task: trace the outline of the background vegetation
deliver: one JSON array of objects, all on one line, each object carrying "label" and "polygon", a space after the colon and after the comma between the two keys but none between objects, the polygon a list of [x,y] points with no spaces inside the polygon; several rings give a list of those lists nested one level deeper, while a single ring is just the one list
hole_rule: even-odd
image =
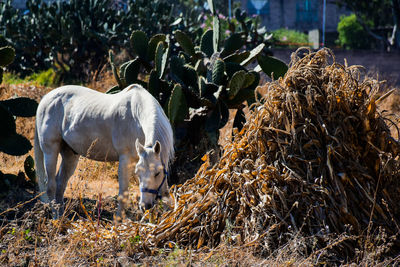
[{"label": "background vegetation", "polygon": [[400,0],[363,0],[359,1],[345,0],[337,0],[336,3],[347,8],[352,11],[355,15],[358,23],[362,26],[363,30],[378,42],[389,49],[391,48],[400,49]]},{"label": "background vegetation", "polygon": [[337,28],[339,35],[338,43],[343,47],[347,49],[368,49],[374,47],[375,40],[363,29],[362,25],[358,22],[355,14],[352,14],[348,16],[341,16],[340,21]]},{"label": "background vegetation", "polygon": [[274,42],[274,47],[279,47],[294,48],[302,46],[308,46],[309,42],[307,34],[294,30],[292,30],[283,28],[276,30],[272,31],[272,34]]}]

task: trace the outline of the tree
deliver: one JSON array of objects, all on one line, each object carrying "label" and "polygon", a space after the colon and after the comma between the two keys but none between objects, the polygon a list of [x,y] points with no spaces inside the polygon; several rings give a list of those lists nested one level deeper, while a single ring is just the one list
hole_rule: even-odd
[{"label": "tree", "polygon": [[[357,1],[349,0],[337,0],[335,1],[339,6],[343,6],[349,9],[356,14],[358,21],[369,34],[376,39],[384,43],[385,45],[394,47],[400,49],[400,0],[361,0]],[[374,29],[381,29],[391,27],[393,28],[390,36],[384,35],[388,32],[383,31],[383,33],[373,31],[369,25],[373,25]]]}]

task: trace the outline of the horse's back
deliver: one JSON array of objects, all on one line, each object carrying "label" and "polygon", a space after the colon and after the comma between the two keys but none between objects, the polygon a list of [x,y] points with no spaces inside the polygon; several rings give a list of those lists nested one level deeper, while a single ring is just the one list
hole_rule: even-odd
[{"label": "horse's back", "polygon": [[161,121],[163,136],[159,138],[169,144],[167,150],[173,149],[173,134],[168,119],[156,99],[145,89],[139,85],[131,85],[120,92],[112,95],[101,93],[85,87],[69,85],[55,89],[44,96],[38,107],[37,116],[37,129],[40,138],[57,142],[65,141],[76,153],[98,160],[118,160],[118,155],[132,151],[133,156],[136,156],[135,141],[138,137],[141,143],[145,141],[145,132],[149,132],[147,127],[154,128],[154,121]]},{"label": "horse's back", "polygon": [[126,104],[127,100],[117,96],[107,95],[85,87],[69,85],[57,88],[45,95],[39,105],[37,112],[37,131],[42,142],[62,143],[64,141],[73,151],[84,156],[97,160],[104,160],[113,161],[118,160],[118,152],[115,147],[114,132],[119,131],[132,132],[132,127],[128,125],[131,119],[123,122],[123,117],[126,116]]}]

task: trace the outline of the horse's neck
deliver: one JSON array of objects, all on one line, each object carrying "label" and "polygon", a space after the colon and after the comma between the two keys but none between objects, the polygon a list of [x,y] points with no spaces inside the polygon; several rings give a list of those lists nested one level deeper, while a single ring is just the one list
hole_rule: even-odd
[{"label": "horse's neck", "polygon": [[155,145],[156,141],[160,142],[162,146],[161,156],[162,162],[166,168],[168,168],[170,151],[169,150],[168,143],[164,141],[166,141],[166,136],[162,136],[163,134],[161,130],[164,127],[159,120],[158,121],[157,115],[151,116],[153,120],[147,120],[142,127],[145,138],[145,147],[151,147]]},{"label": "horse's neck", "polygon": [[145,138],[145,143],[144,143],[146,147],[151,147],[155,144],[158,139],[157,140],[156,128],[155,124],[151,125],[147,125],[150,123],[146,122],[146,125],[142,126],[143,131]]},{"label": "horse's neck", "polygon": [[147,111],[143,111],[141,116],[139,118],[141,126],[144,136],[145,140],[144,145],[150,147],[148,146],[153,146],[157,140],[157,111],[156,109],[152,109]]},{"label": "horse's neck", "polygon": [[161,157],[164,165],[168,169],[169,160],[174,155],[173,146],[173,142],[172,131],[169,125],[170,124],[166,125],[165,118],[161,109],[153,100],[145,96],[141,99],[142,103],[137,107],[141,106],[136,111],[144,136],[145,140],[144,145],[147,147],[152,147],[158,140],[162,146],[161,153]]}]

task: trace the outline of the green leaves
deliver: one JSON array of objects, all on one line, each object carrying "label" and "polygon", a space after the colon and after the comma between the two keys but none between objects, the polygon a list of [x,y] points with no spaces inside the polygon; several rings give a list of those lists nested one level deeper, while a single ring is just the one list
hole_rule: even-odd
[{"label": "green leaves", "polygon": [[5,137],[1,137],[0,140],[0,151],[10,155],[16,156],[20,156],[25,154],[28,153],[32,146],[29,140],[20,134],[14,133],[10,135]]},{"label": "green leaves", "polygon": [[214,64],[213,66],[212,73],[212,82],[218,85],[222,85],[224,76],[225,68],[225,64],[223,60],[219,59],[217,59]]},{"label": "green leaves", "polygon": [[137,82],[137,78],[140,70],[140,63],[139,59],[133,59],[135,60],[128,61],[126,65],[121,65],[120,72],[121,76],[125,81],[124,87],[129,86],[127,85],[133,84]]},{"label": "green leaves", "polygon": [[13,114],[14,116],[25,117],[31,117],[36,115],[36,112],[38,105],[36,101],[32,99],[25,97],[17,97],[19,98],[14,98],[1,101],[0,102],[2,106],[7,108],[9,112]]},{"label": "green leaves", "polygon": [[232,54],[224,58],[224,61],[228,62],[232,62],[240,64],[241,63],[247,59],[250,55],[250,51],[243,51],[245,52],[241,52],[233,54]]},{"label": "green leaves", "polygon": [[175,124],[184,120],[187,114],[188,110],[186,99],[183,93],[182,88],[179,84],[175,84],[175,85],[171,93],[170,99],[168,105],[168,116],[172,124]]},{"label": "green leaves", "polygon": [[229,99],[233,99],[242,88],[245,88],[249,86],[253,83],[255,78],[251,73],[247,73],[244,71],[237,71],[232,77],[230,81],[229,86],[228,93]]},{"label": "green leaves", "polygon": [[4,67],[12,63],[15,57],[15,52],[14,48],[7,46],[5,47],[0,47],[0,67]]},{"label": "green leaves", "polygon": [[262,70],[270,77],[276,79],[285,75],[288,69],[288,66],[282,61],[274,57],[270,56],[263,55],[259,55],[257,58],[259,64]]},{"label": "green leaves", "polygon": [[220,25],[219,18],[216,16],[214,16],[213,19],[213,45],[214,53],[218,51],[219,50],[220,34]]},{"label": "green leaves", "polygon": [[185,61],[183,58],[174,56],[171,58],[170,65],[170,70],[172,75],[174,75],[182,81],[184,77],[184,71],[183,67],[185,63]]},{"label": "green leaves", "polygon": [[200,43],[200,50],[205,53],[208,57],[211,57],[214,52],[213,41],[213,30],[208,30],[202,35]]},{"label": "green leaves", "polygon": [[10,64],[14,61],[15,56],[15,52],[14,48],[7,46],[5,47],[0,47],[0,83],[2,83],[3,74],[3,70],[2,67],[4,67]]},{"label": "green leaves", "polygon": [[234,33],[225,41],[223,50],[221,56],[224,57],[225,55],[229,55],[236,51],[240,49],[244,44],[243,40],[240,34],[236,33]]},{"label": "green leaves", "polygon": [[114,86],[108,89],[105,93],[108,94],[113,94],[117,93],[121,91],[121,88],[117,85],[115,86]]},{"label": "green leaves", "polygon": [[159,74],[154,70],[152,70],[150,74],[147,90],[155,97],[157,98],[159,96],[161,89],[161,82],[159,78]]},{"label": "green leaves", "polygon": [[166,35],[162,34],[157,34],[150,38],[148,45],[147,53],[148,51],[147,58],[150,61],[155,60],[156,49],[161,41],[162,43],[166,42]]},{"label": "green leaves", "polygon": [[157,46],[156,50],[155,51],[155,69],[157,73],[159,78],[162,78],[164,74],[166,67],[167,62],[167,58],[168,54],[164,52],[166,51],[165,50],[163,42],[160,41]]},{"label": "green leaves", "polygon": [[148,44],[149,40],[147,36],[143,31],[137,30],[138,31],[133,31],[130,37],[130,43],[133,50],[135,54],[139,56],[140,58],[145,59],[147,58],[147,52]]},{"label": "green leaves", "polygon": [[191,56],[194,56],[195,54],[194,46],[190,38],[183,32],[179,30],[178,30],[174,32],[176,40],[185,52]]},{"label": "green leaves", "polygon": [[16,130],[16,126],[15,121],[13,115],[9,112],[5,106],[1,105],[0,106],[0,124],[2,128],[2,129],[0,132],[0,139],[1,139],[10,135],[14,134]]},{"label": "green leaves", "polygon": [[247,58],[247,59],[242,62],[241,63],[242,66],[246,66],[252,62],[252,61],[256,59],[258,55],[262,52],[265,46],[264,42],[255,48],[250,51],[250,55]]},{"label": "green leaves", "polygon": [[21,135],[16,133],[16,126],[14,116],[30,117],[36,115],[37,104],[34,100],[24,97],[19,98],[11,99],[0,101],[0,123],[2,126],[2,131],[0,131],[0,151],[12,155],[18,156],[26,154],[32,147],[28,139]]},{"label": "green leaves", "polygon": [[242,23],[244,23],[244,21],[246,17],[246,15],[247,15],[245,11],[243,11],[239,8],[237,8],[236,10],[235,8],[234,14],[235,12],[235,16],[238,21]]},{"label": "green leaves", "polygon": [[114,62],[114,56],[112,50],[109,50],[109,61],[112,69],[113,75],[116,80],[118,84],[119,88],[124,88],[124,85],[120,78],[120,76],[118,72],[117,68]]}]

